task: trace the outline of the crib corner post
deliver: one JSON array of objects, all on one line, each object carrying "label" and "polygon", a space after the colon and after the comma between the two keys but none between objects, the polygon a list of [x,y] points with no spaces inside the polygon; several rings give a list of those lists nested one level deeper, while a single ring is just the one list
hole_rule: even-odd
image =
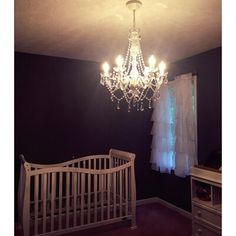
[{"label": "crib corner post", "polygon": [[22,197],[23,193],[22,193],[23,191],[22,186],[24,175],[22,163],[21,162],[20,171],[20,175],[18,185],[18,205],[17,203],[18,207],[18,221],[22,226],[22,212],[21,214],[22,206]]},{"label": "crib corner post", "polygon": [[135,158],[136,157],[132,158],[131,163],[132,161],[131,170],[131,212],[132,216],[131,223],[131,228],[132,230],[137,229],[136,220],[136,186],[135,175],[134,162]]},{"label": "crib corner post", "polygon": [[29,236],[30,234],[30,176],[29,171],[30,173],[30,167],[29,163],[24,162],[25,172],[25,185],[23,199],[23,212],[22,216],[23,226],[23,230],[24,236]]}]

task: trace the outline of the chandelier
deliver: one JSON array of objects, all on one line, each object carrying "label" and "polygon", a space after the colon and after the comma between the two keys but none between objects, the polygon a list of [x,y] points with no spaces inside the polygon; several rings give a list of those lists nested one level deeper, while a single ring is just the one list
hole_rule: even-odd
[{"label": "chandelier", "polygon": [[111,101],[117,101],[117,109],[120,109],[120,103],[123,99],[127,102],[128,106],[128,113],[133,108],[139,111],[143,111],[145,106],[148,105],[149,109],[152,107],[152,102],[157,100],[160,98],[160,94],[159,90],[162,84],[166,84],[168,82],[167,77],[167,72],[165,72],[166,65],[162,60],[157,67],[156,65],[156,60],[153,55],[148,59],[149,66],[145,66],[140,44],[141,37],[140,36],[140,30],[136,28],[135,15],[136,10],[141,7],[142,3],[137,0],[129,0],[126,5],[133,13],[133,25],[129,32],[128,40],[129,40],[127,53],[125,59],[120,55],[115,59],[116,64],[113,68],[111,73],[110,70],[110,66],[106,61],[103,65],[103,72],[100,74],[101,78],[100,82],[103,86],[107,88],[111,95]]}]

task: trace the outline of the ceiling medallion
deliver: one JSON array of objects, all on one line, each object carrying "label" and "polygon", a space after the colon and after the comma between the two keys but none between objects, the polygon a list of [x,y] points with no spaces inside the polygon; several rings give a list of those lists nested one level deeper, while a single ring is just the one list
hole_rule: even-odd
[{"label": "ceiling medallion", "polygon": [[108,89],[111,95],[111,100],[117,102],[117,109],[120,109],[120,103],[123,99],[127,102],[128,106],[128,113],[133,108],[139,111],[143,111],[145,106],[148,105],[149,109],[152,107],[152,102],[158,100],[160,96],[159,90],[162,85],[168,83],[167,76],[167,72],[165,72],[166,65],[162,60],[157,67],[156,65],[156,60],[153,55],[148,59],[149,66],[145,66],[142,54],[140,43],[141,38],[140,35],[140,30],[136,28],[135,15],[136,10],[142,6],[141,1],[135,0],[131,0],[126,3],[126,5],[133,13],[133,25],[129,32],[128,40],[129,40],[127,53],[125,59],[121,55],[117,56],[116,61],[116,66],[113,67],[112,72],[109,71],[110,67],[106,61],[103,65],[103,72],[99,75],[101,75],[100,83]]}]

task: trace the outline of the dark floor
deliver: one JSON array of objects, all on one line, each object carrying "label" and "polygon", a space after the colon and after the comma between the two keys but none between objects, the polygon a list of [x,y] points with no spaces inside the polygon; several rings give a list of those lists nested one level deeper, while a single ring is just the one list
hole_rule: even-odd
[{"label": "dark floor", "polygon": [[[137,229],[133,230],[130,229],[130,221],[126,221],[105,226],[95,228],[76,232],[65,235],[68,236],[191,236],[191,219],[187,218],[180,214],[158,203],[151,203],[153,204],[148,204],[137,207]],[[16,236],[22,235],[20,232],[16,232]]]}]

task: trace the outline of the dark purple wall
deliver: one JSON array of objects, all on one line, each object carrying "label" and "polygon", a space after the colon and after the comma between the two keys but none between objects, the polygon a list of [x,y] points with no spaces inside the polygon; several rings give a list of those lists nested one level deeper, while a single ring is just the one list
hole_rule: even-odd
[{"label": "dark purple wall", "polygon": [[[150,120],[152,111],[147,109],[143,112],[132,111],[128,113],[125,104],[120,110],[116,110],[116,105],[110,101],[109,94],[99,83],[100,67],[99,63],[21,53],[15,53],[15,183],[17,187],[19,172],[19,164],[18,155],[23,153],[27,161],[42,163],[54,163],[69,160],[74,155],[82,156],[92,154],[100,154],[107,153],[111,147],[136,153],[136,168],[137,198],[140,199],[157,196],[187,210],[190,210],[190,189],[189,178],[182,179],[173,175],[161,174],[151,170],[149,164],[151,137],[150,133],[152,124]],[[169,78],[182,73],[193,72],[198,72],[198,139],[199,161],[203,163],[211,151],[221,148],[221,48],[177,62],[169,66]]]}]

